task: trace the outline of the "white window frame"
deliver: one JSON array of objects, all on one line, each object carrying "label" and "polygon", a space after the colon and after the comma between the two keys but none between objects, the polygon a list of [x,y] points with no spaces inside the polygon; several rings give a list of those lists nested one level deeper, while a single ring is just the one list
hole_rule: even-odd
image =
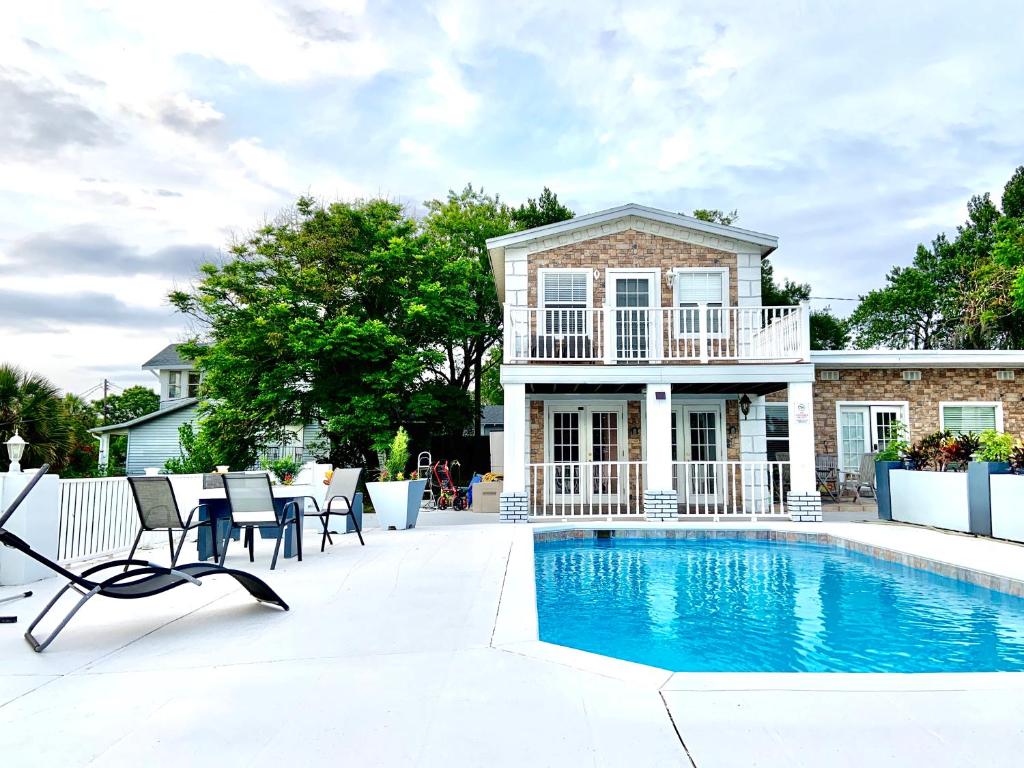
[{"label": "white window frame", "polygon": [[[548,274],[584,274],[586,279],[586,303],[583,308],[584,316],[584,336],[592,337],[593,281],[593,270],[589,268],[537,268],[537,292],[538,312],[540,316],[537,321],[539,335],[546,335],[546,317],[544,312],[546,308],[545,293],[545,279]],[[540,327],[544,327],[544,333],[539,332]]]},{"label": "white window frame", "polygon": [[[906,439],[910,440],[911,428],[910,401],[894,401],[874,400],[852,401],[842,400],[835,403],[835,453],[839,466],[842,466],[844,456],[842,450],[842,429],[841,410],[843,406],[856,407],[867,407],[870,414],[870,408],[874,406],[882,408],[901,408],[904,418],[900,421],[906,429]],[[870,415],[869,417],[868,429],[870,434],[874,427],[870,423]],[[817,454],[817,444],[815,448]]]},{"label": "white window frame", "polygon": [[[201,373],[197,371],[184,371],[184,389],[186,397],[198,397],[198,391],[201,384]],[[194,388],[195,388],[195,394],[192,393],[193,388],[192,377],[196,377]]]},{"label": "white window frame", "polygon": [[1001,401],[940,401],[939,406],[939,419],[940,431],[945,431],[945,416],[944,411],[947,406],[962,407],[994,407],[996,430],[1000,432],[1004,431],[1003,405]]},{"label": "white window frame", "polygon": [[[677,267],[671,271],[673,292],[672,312],[673,316],[673,331],[676,338],[695,338],[701,335],[699,331],[695,333],[685,333],[682,328],[680,307],[681,279],[683,275],[696,273],[719,274],[722,282],[722,321],[718,331],[705,333],[708,338],[722,338],[728,336],[729,316],[728,312],[730,295],[730,269],[726,267]],[[702,319],[706,324],[706,318]]]}]

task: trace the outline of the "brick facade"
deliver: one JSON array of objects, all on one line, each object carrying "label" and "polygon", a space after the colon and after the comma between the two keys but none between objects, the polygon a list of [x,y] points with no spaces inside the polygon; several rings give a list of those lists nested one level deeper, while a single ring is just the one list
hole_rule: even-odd
[{"label": "brick facade", "polygon": [[[909,405],[910,440],[915,441],[940,428],[940,402],[989,401],[1003,403],[1004,431],[1024,437],[1024,372],[1018,371],[1014,381],[997,381],[995,368],[915,368],[907,366],[922,373],[919,381],[903,381],[901,368],[839,369],[840,381],[822,381],[819,376],[823,366],[818,367],[814,389],[815,450],[819,453],[838,453],[836,403],[840,401],[906,401]],[[785,402],[788,394],[784,390],[768,396],[769,401]]]},{"label": "brick facade", "polygon": [[599,276],[593,278],[593,307],[601,307],[605,304],[606,290],[604,278],[606,268],[661,269],[661,306],[673,306],[673,286],[666,276],[671,269],[678,267],[729,267],[729,306],[737,306],[737,259],[736,254],[633,230],[620,232],[531,254],[528,259],[528,307],[539,307],[537,269],[542,268],[587,268],[599,270]]}]

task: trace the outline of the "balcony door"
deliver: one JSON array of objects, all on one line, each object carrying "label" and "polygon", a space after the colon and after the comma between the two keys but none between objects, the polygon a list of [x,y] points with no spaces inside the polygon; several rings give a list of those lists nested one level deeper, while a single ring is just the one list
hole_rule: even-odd
[{"label": "balcony door", "polygon": [[704,404],[685,404],[675,406],[673,410],[672,435],[672,454],[675,470],[674,483],[681,503],[685,502],[697,505],[718,505],[723,497],[723,466],[712,462],[723,462],[726,457],[723,435],[724,404],[719,402]]},{"label": "balcony door", "polygon": [[586,504],[613,505],[625,500],[628,491],[625,464],[627,457],[626,422],[625,405],[613,404],[582,405],[556,405],[549,408],[547,422],[547,451],[548,461],[545,471],[545,496],[548,502],[557,505],[582,505]]},{"label": "balcony door", "polygon": [[613,317],[613,328],[615,339],[615,359],[622,362],[650,360],[657,357],[657,346],[658,336],[654,331],[657,313],[651,310],[660,306],[658,271],[608,271],[608,281]]}]

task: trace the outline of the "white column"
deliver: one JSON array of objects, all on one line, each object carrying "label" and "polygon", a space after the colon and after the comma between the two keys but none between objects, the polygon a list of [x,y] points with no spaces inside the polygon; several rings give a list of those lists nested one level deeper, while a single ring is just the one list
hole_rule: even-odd
[{"label": "white column", "polygon": [[817,490],[814,471],[815,449],[813,406],[813,384],[808,381],[788,384],[789,439],[791,468],[791,492],[803,494],[816,494]]},{"label": "white column", "polygon": [[110,443],[110,433],[102,433],[99,438],[98,465],[101,468],[105,467],[108,463]]},{"label": "white column", "polygon": [[[741,462],[767,462],[765,398],[761,395],[750,396],[751,402],[748,414],[744,417],[741,410],[739,425]],[[752,514],[764,512],[770,503],[769,478],[764,464],[742,464],[741,469],[743,488],[743,510]]]},{"label": "white column", "polygon": [[671,490],[672,484],[671,434],[672,413],[671,386],[664,384],[648,384],[646,388],[646,428],[645,443],[647,467],[647,487],[654,491]]},{"label": "white column", "polygon": [[503,385],[504,397],[504,474],[503,493],[520,493],[526,491],[526,407],[525,384],[519,383],[507,383]]}]

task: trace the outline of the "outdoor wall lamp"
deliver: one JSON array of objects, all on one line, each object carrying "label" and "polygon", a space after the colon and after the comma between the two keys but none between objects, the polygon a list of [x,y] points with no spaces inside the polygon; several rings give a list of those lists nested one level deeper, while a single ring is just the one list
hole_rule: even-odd
[{"label": "outdoor wall lamp", "polygon": [[739,407],[744,419],[748,416],[752,402],[747,394],[743,394],[739,400]]},{"label": "outdoor wall lamp", "polygon": [[27,442],[15,431],[14,435],[5,443],[9,459],[10,459],[9,474],[15,474],[21,472],[20,460],[22,459]]}]

